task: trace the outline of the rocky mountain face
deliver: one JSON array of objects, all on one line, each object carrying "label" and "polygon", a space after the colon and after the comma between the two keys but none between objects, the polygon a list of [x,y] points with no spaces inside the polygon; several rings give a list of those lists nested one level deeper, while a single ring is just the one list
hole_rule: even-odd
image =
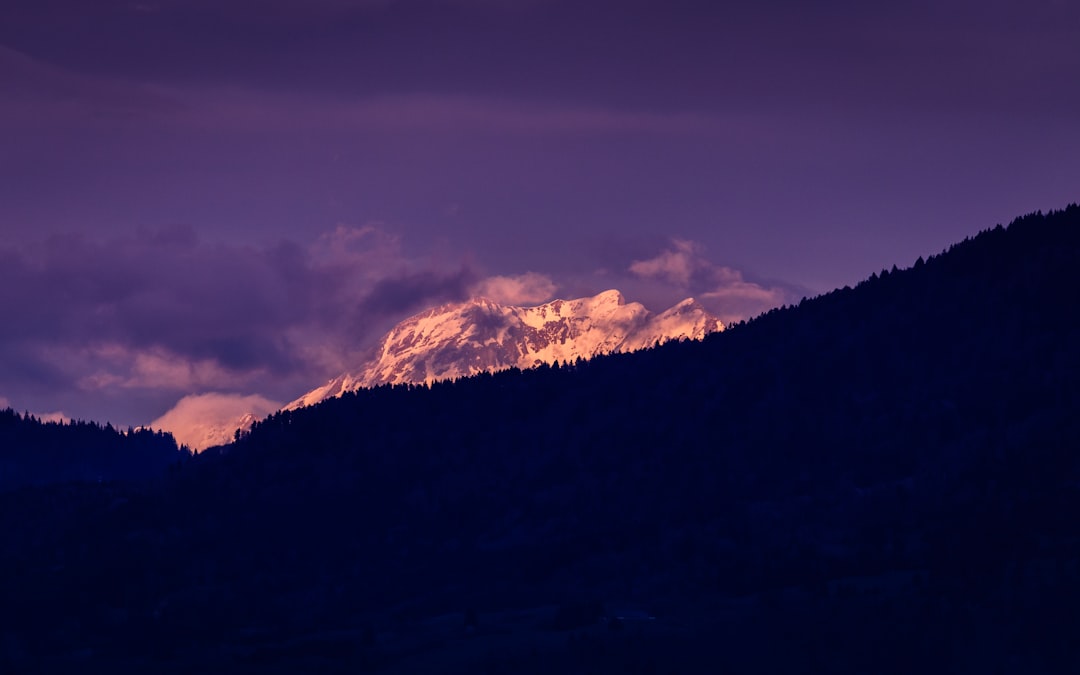
[{"label": "rocky mountain face", "polygon": [[246,431],[251,428],[254,423],[260,419],[255,413],[248,412],[236,418],[222,420],[218,419],[208,419],[202,423],[188,424],[168,429],[173,435],[177,442],[197,451],[213,446],[226,444],[233,441],[237,430]]},{"label": "rocky mountain face", "polygon": [[569,300],[556,300],[534,307],[504,306],[483,298],[439,306],[404,320],[382,338],[374,358],[357,371],[341,375],[290,403],[286,409],[308,406],[351,390],[385,384],[427,383],[513,367],[530,368],[544,363],[565,362],[616,352],[634,351],[671,340],[700,339],[707,334],[723,330],[723,324],[692,298],[656,315],[650,312],[640,303],[628,303],[618,290],[609,290],[592,297]]},{"label": "rocky mountain face", "polygon": [[[564,363],[610,353],[635,351],[672,340],[697,339],[724,329],[723,324],[694,299],[687,299],[656,315],[637,302],[627,302],[618,290],[608,290],[595,296],[571,300],[555,300],[535,307],[502,306],[483,297],[433,308],[400,322],[381,339],[372,358],[356,371],[340,375],[285,406],[286,410],[309,406],[357,389],[387,384],[426,383],[515,367],[525,369],[558,361]],[[197,422],[171,426],[158,419],[158,425],[172,432],[178,441],[197,451],[233,441],[236,430],[247,431],[259,417],[250,412],[235,418],[206,417]]]}]

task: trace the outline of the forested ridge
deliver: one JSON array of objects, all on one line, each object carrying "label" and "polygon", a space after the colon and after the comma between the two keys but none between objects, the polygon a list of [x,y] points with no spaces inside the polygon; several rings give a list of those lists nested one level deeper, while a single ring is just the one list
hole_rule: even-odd
[{"label": "forested ridge", "polygon": [[20,413],[9,408],[0,410],[0,490],[65,481],[95,481],[149,478],[191,455],[186,449],[178,448],[171,435],[146,429],[116,429],[112,425],[80,420],[46,421],[28,413]]},{"label": "forested ridge", "polygon": [[[94,672],[187,672],[196,666],[206,672],[777,672],[1076,672],[1080,667],[1074,636],[1080,620],[1080,315],[1080,207],[1073,206],[985,231],[905,269],[884,270],[859,284],[765,314],[698,342],[670,343],[647,351],[422,386],[381,387],[268,417],[235,443],[179,464],[160,478],[137,485],[60,485],[0,494],[4,608],[0,657],[17,667]],[[616,606],[647,607],[648,621],[618,620]]]}]

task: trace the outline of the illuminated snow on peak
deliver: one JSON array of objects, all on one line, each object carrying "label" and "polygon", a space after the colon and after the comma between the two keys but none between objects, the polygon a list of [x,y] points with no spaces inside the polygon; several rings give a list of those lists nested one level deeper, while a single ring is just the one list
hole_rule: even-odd
[{"label": "illuminated snow on peak", "polygon": [[556,300],[533,307],[504,306],[484,298],[439,306],[406,319],[389,331],[380,341],[374,358],[358,370],[335,378],[292,402],[286,409],[300,408],[361,388],[385,384],[426,383],[514,367],[529,368],[545,363],[570,362],[603,354],[632,351],[677,339],[700,339],[707,334],[723,330],[722,323],[691,298],[655,315],[638,302],[627,302],[618,290],[607,290],[595,296],[570,300]]}]

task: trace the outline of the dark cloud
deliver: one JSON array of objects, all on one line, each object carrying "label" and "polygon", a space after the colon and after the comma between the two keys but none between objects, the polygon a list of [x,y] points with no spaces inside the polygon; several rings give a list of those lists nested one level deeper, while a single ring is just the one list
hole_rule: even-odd
[{"label": "dark cloud", "polygon": [[399,314],[403,311],[414,311],[424,309],[434,304],[466,300],[479,279],[472,270],[464,267],[450,274],[441,274],[429,271],[423,271],[405,276],[381,280],[375,284],[371,294],[362,302],[359,308],[358,317],[366,319],[368,317],[377,318]]},{"label": "dark cloud", "polygon": [[[150,391],[180,393],[253,387],[285,399],[350,365],[347,359],[375,336],[370,331],[410,310],[464,297],[477,276],[467,265],[445,270],[436,263],[407,259],[378,228],[365,228],[368,246],[351,249],[349,258],[335,257],[323,244],[306,247],[287,241],[264,247],[217,243],[201,240],[190,227],[145,228],[133,236],[98,240],[81,234],[54,235],[32,244],[0,246],[0,345],[0,390],[8,396],[65,389],[92,397],[102,393]],[[338,228],[343,239],[358,230]]]},{"label": "dark cloud", "polygon": [[[883,4],[837,0],[809,3],[788,0],[708,4],[693,0],[610,0],[597,2],[476,0],[418,0],[214,1],[164,0],[89,2],[74,0],[12,0],[0,12],[0,43],[69,69],[155,83],[239,83],[261,89],[318,90],[354,97],[417,93],[507,97],[531,101],[564,101],[645,111],[780,111],[794,104],[853,109],[1018,111],[1037,103],[1054,103],[1059,115],[1077,112],[1080,98],[1069,86],[1080,62],[1073,44],[1080,22],[1077,3],[955,0]],[[1026,101],[1017,100],[1014,91],[1027,84]]]}]

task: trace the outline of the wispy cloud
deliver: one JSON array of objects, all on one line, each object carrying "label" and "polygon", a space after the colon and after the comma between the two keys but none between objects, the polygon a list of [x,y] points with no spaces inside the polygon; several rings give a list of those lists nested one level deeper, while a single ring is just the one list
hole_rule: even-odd
[{"label": "wispy cloud", "polygon": [[[748,124],[764,126],[745,116],[724,118],[695,112],[656,112],[554,101],[518,100],[485,95],[434,93],[421,91],[408,94],[380,93],[348,97],[320,95],[288,89],[261,89],[248,86],[217,84],[165,84],[132,80],[87,73],[43,62],[25,53],[0,45],[0,78],[6,94],[0,99],[0,118],[11,124],[30,125],[62,122],[75,125],[130,124],[136,121],[154,126],[192,131],[266,132],[289,131],[409,133],[414,132],[493,134],[716,134],[744,132]],[[157,12],[148,3],[141,12]]]},{"label": "wispy cloud", "polygon": [[316,97],[299,97],[241,88],[218,87],[186,90],[177,88],[168,90],[170,96],[186,103],[184,111],[175,118],[178,123],[213,128],[230,127],[264,130],[304,128],[308,129],[398,132],[421,131],[487,134],[615,134],[625,133],[670,134],[723,134],[735,129],[745,129],[748,119],[726,119],[691,112],[658,113],[561,103],[523,102],[482,96],[425,94],[383,95],[347,100],[321,100]]},{"label": "wispy cloud", "polygon": [[688,287],[694,274],[701,270],[711,270],[711,265],[697,254],[697,245],[692,241],[681,239],[673,239],[672,248],[664,251],[650,259],[634,261],[629,268],[631,272],[643,278],[659,279],[679,286]]},{"label": "wispy cloud", "polygon": [[484,297],[501,304],[521,305],[538,304],[552,298],[558,288],[550,276],[534,272],[527,272],[523,274],[507,276],[501,275],[484,278],[472,288],[471,294]]},{"label": "wispy cloud", "polygon": [[89,350],[83,350],[82,357],[86,363],[98,363],[98,369],[80,378],[76,385],[87,392],[110,388],[139,389],[156,389],[176,391],[190,391],[216,387],[240,386],[265,374],[265,369],[230,367],[215,358],[195,358],[174,352],[162,347],[141,349],[115,343],[106,345],[98,345]]},{"label": "wispy cloud", "polygon": [[703,256],[703,246],[691,240],[675,238],[671,240],[670,246],[653,257],[631,262],[629,272],[641,279],[662,283],[700,300],[724,322],[729,322],[750,317],[786,302],[791,298],[792,290],[781,285],[747,280],[741,271],[725,266],[714,264]]},{"label": "wispy cloud", "polygon": [[35,125],[63,120],[70,122],[99,123],[120,120],[128,121],[137,116],[158,118],[178,112],[182,104],[153,86],[80,73],[43,62],[19,51],[0,45],[0,82],[3,86],[4,96],[0,98],[0,118],[9,123],[30,124]]}]

